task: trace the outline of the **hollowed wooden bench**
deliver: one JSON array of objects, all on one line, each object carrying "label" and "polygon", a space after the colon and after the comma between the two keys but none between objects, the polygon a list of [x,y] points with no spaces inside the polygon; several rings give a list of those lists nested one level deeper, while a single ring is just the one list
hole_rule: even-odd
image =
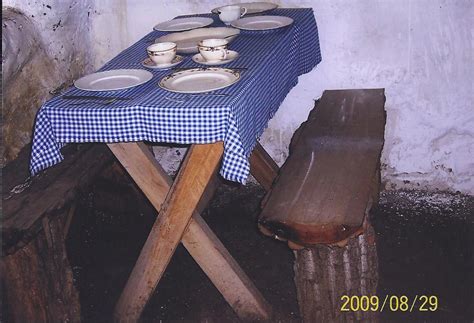
[{"label": "hollowed wooden bench", "polygon": [[362,90],[341,90],[325,91],[308,118],[295,133],[290,144],[290,154],[265,198],[258,223],[261,231],[278,239],[287,241],[290,247],[295,250],[295,279],[301,313],[305,322],[324,322],[344,320],[375,320],[374,315],[369,312],[348,313],[341,310],[343,295],[375,295],[377,282],[377,257],[373,231],[368,220],[368,212],[372,204],[377,201],[379,189],[379,162],[384,140],[385,114],[384,106],[385,98],[383,89],[366,89]]}]

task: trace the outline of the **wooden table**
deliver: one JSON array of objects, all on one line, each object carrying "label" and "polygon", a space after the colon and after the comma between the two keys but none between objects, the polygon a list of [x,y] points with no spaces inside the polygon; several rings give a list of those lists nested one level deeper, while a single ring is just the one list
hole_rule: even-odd
[{"label": "wooden table", "polygon": [[[126,90],[122,95],[133,99],[104,107],[93,101],[74,106],[60,97],[54,98],[43,105],[36,119],[30,166],[33,175],[62,160],[60,146],[75,142],[101,142],[106,143],[153,205],[159,214],[116,307],[115,316],[118,321],[137,321],[147,302],[157,285],[179,242],[183,244],[241,318],[250,319],[270,319],[270,307],[217,238],[198,215],[215,191],[215,180],[218,168],[226,179],[243,183],[248,175],[249,164],[247,158],[252,148],[285,97],[298,80],[298,76],[310,71],[321,61],[317,25],[311,8],[278,8],[271,13],[292,18],[294,23],[284,28],[268,32],[241,32],[231,47],[241,54],[239,61],[226,66],[240,71],[240,81],[221,90],[224,96],[212,98],[195,96],[192,100],[183,99],[181,94],[175,94],[183,100],[174,101],[174,95],[156,86],[156,82],[166,76],[166,71],[153,70],[155,80]],[[192,144],[174,184],[141,141]],[[144,58],[149,40],[162,36],[164,32],[154,30],[118,55],[102,67],[101,71],[136,68]],[[251,174],[268,190],[279,168],[258,143],[250,159]],[[87,92],[75,88],[68,90],[67,95],[87,95]],[[197,65],[189,60],[182,65],[187,68]],[[221,22],[215,21],[214,26],[222,26]],[[223,158],[222,168],[217,166]]]},{"label": "wooden table", "polygon": [[[144,143],[110,143],[108,146],[159,213],[131,274],[116,306],[114,314],[115,321],[126,322],[133,322],[137,321],[163,274],[179,242],[181,242],[241,319],[266,320],[271,318],[271,307],[257,289],[199,214],[206,206],[216,189],[217,171],[223,152],[223,142],[208,144],[194,144],[190,148],[174,182],[165,172]],[[264,186],[268,190],[279,168],[258,142],[250,158],[252,175]]]}]

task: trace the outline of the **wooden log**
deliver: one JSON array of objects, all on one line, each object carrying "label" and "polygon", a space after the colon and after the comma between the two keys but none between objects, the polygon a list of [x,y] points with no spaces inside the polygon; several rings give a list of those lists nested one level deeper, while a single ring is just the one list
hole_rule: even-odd
[{"label": "wooden log", "polygon": [[2,277],[4,283],[8,309],[8,315],[12,322],[80,322],[80,308],[79,295],[73,283],[73,274],[68,261],[64,240],[64,221],[67,217],[44,217],[42,230],[26,245],[12,254],[3,257],[1,261]]},{"label": "wooden log", "polygon": [[332,244],[346,239],[360,230],[363,222],[366,205],[371,196],[375,173],[376,173],[384,140],[385,115],[384,106],[385,98],[383,89],[364,89],[362,90],[343,90],[325,91],[316,108],[312,110],[306,122],[302,124],[291,144],[291,153],[281,170],[269,194],[259,219],[259,226],[262,232],[273,235],[279,239],[288,240],[295,244],[308,246],[321,243]]},{"label": "wooden log", "polygon": [[[105,145],[72,145],[63,148],[64,161],[50,168],[26,183],[24,187],[17,185],[24,182],[28,175],[29,148],[25,148],[15,160],[3,169],[2,224],[2,242],[1,277],[5,290],[9,319],[14,322],[80,322],[80,306],[78,293],[73,283],[72,272],[66,253],[65,240],[71,219],[74,213],[75,197],[79,191],[85,189],[99,172],[113,163],[114,158]],[[16,193],[11,192],[13,187],[17,188]]]},{"label": "wooden log", "polygon": [[371,296],[376,295],[378,279],[378,265],[374,231],[371,225],[367,223],[364,234],[350,238],[345,247],[318,245],[295,251],[295,263],[294,267],[298,301],[303,322],[378,322],[378,311],[342,311],[344,301],[343,296]]}]

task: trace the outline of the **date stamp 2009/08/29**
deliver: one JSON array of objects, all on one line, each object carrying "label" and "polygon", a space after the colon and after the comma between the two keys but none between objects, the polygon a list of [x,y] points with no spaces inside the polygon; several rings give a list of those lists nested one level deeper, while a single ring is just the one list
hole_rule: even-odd
[{"label": "date stamp 2009/08/29", "polygon": [[364,295],[360,296],[355,295],[351,296],[347,295],[341,295],[341,306],[340,310],[343,312],[354,312],[361,311],[365,312],[369,311],[376,312],[390,311],[394,312],[398,311],[403,312],[412,312],[416,311],[423,312],[435,312],[439,306],[438,297],[434,295],[416,295],[412,297],[409,297],[405,295],[387,295],[384,297],[380,297],[375,295],[371,296]]}]

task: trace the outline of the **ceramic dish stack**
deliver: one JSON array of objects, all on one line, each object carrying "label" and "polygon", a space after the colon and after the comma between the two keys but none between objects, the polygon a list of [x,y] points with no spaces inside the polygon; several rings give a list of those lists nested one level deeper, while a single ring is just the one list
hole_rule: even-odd
[{"label": "ceramic dish stack", "polygon": [[[276,4],[267,2],[249,2],[247,3],[241,3],[231,4],[233,5],[237,5],[241,7],[246,9],[246,14],[254,14],[264,12],[271,10],[272,10],[278,7]],[[220,10],[220,8],[225,7],[223,6],[215,8],[210,11],[215,14],[219,14]]]},{"label": "ceramic dish stack", "polygon": [[197,44],[202,40],[212,38],[221,38],[225,39],[230,43],[239,35],[240,31],[239,29],[228,27],[209,27],[207,28],[200,28],[182,32],[168,34],[157,38],[155,42],[173,42],[178,45],[177,50],[178,53],[186,54],[197,53],[198,49]]}]

